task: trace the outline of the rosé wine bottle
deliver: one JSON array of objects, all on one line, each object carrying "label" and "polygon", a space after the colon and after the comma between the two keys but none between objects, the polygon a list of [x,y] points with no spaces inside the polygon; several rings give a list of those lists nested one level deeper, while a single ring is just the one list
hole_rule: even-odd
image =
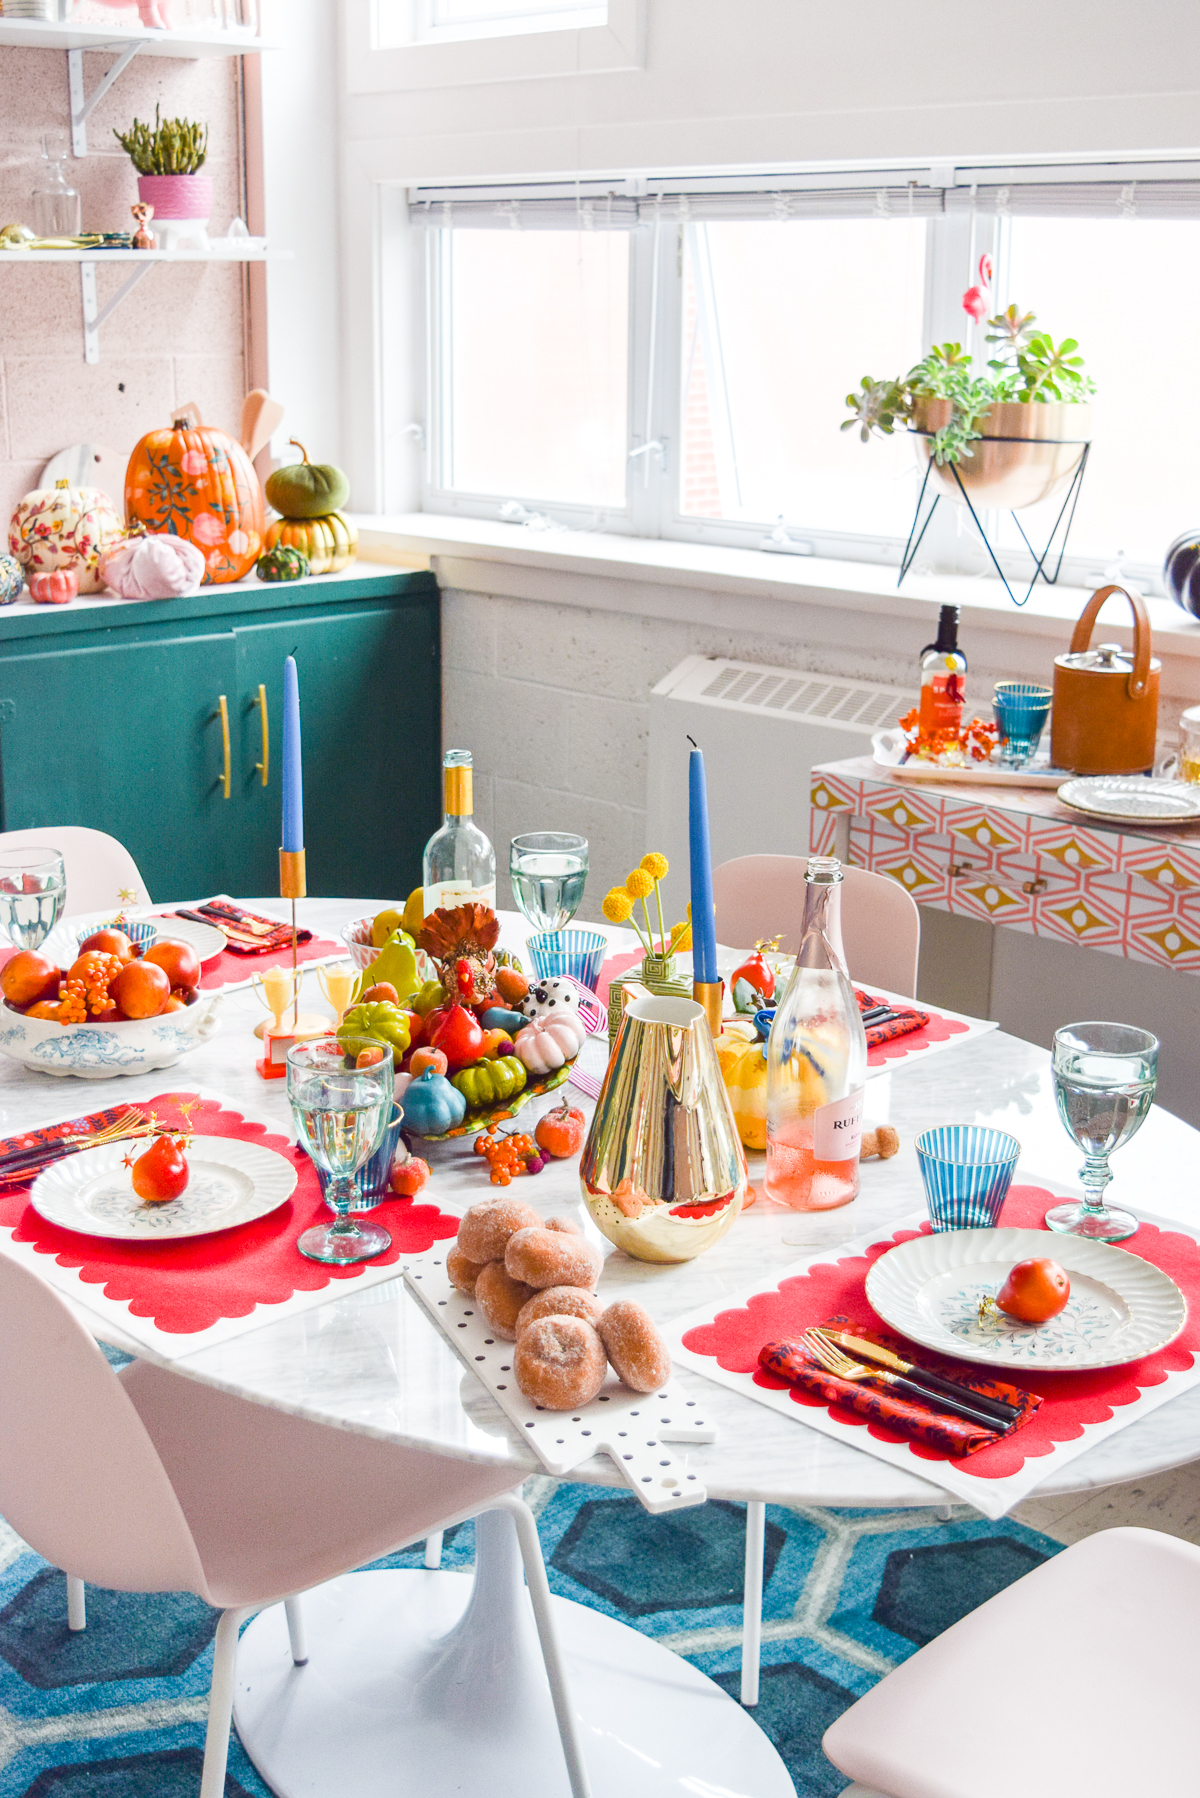
[{"label": "ros\u00e9 wine bottle", "polygon": [[766,1196],[796,1211],[828,1211],[857,1197],[863,1097],[867,1054],[866,1038],[842,951],[839,916],[842,869],[837,859],[810,857],[807,864],[805,914],[795,969],[772,1023],[768,1041]]}]

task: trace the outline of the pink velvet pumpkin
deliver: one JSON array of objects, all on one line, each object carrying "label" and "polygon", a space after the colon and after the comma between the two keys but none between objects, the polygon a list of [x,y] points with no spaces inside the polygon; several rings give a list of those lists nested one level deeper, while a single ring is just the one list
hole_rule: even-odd
[{"label": "pink velvet pumpkin", "polygon": [[133,600],[158,599],[187,596],[198,592],[205,574],[204,553],[186,538],[165,533],[129,537],[107,551],[101,558],[99,573],[104,584],[120,597]]}]

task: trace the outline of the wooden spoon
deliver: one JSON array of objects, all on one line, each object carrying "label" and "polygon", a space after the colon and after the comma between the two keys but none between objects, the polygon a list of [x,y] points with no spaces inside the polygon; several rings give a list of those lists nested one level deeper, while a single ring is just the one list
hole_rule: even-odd
[{"label": "wooden spoon", "polygon": [[266,390],[260,388],[249,391],[243,402],[239,438],[251,461],[255,459],[281,423],[284,416],[284,408],[270,396]]}]

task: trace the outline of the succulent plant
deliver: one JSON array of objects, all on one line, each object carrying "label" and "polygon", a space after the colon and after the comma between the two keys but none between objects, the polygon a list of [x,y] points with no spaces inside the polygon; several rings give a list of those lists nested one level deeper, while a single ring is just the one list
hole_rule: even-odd
[{"label": "succulent plant", "polygon": [[135,118],[127,133],[114,131],[114,135],[131,159],[137,172],[142,175],[168,175],[197,173],[207,158],[208,126],[183,119],[161,120],[157,105],[153,127]]}]

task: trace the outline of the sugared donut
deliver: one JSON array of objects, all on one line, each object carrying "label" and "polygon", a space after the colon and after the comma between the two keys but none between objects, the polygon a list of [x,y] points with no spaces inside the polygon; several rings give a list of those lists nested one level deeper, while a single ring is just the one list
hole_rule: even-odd
[{"label": "sugared donut", "polygon": [[458,1291],[466,1296],[474,1296],[477,1277],[482,1270],[482,1265],[469,1259],[457,1243],[449,1249],[446,1258],[446,1271],[452,1283]]},{"label": "sugared donut", "polygon": [[507,1242],[513,1233],[522,1228],[539,1225],[540,1217],[532,1207],[519,1199],[506,1196],[495,1196],[481,1201],[471,1206],[461,1219],[457,1236],[457,1245],[470,1260],[480,1265],[503,1259]]},{"label": "sugared donut", "polygon": [[487,1322],[497,1336],[512,1342],[517,1337],[516,1320],[524,1304],[534,1295],[531,1287],[513,1278],[508,1274],[502,1261],[489,1262],[476,1277],[474,1297]]},{"label": "sugared donut", "polygon": [[540,1225],[519,1229],[509,1239],[504,1252],[505,1266],[514,1279],[522,1280],[537,1290],[564,1285],[593,1289],[603,1266],[602,1252],[582,1236],[562,1231],[552,1231]]},{"label": "sugared donut", "polygon": [[571,1217],[563,1215],[550,1218],[545,1221],[545,1229],[578,1235],[583,1233],[580,1224]]},{"label": "sugared donut", "polygon": [[536,1292],[523,1307],[516,1320],[517,1339],[530,1323],[547,1316],[575,1316],[583,1318],[594,1326],[604,1309],[590,1291],[576,1287],[553,1287]]},{"label": "sugared donut", "polygon": [[537,1319],[522,1332],[513,1357],[513,1368],[519,1389],[528,1400],[551,1410],[569,1410],[589,1402],[599,1392],[608,1371],[604,1348],[596,1329],[582,1317],[554,1315]]},{"label": "sugared donut", "polygon": [[604,1310],[596,1326],[612,1366],[622,1381],[635,1392],[646,1393],[654,1391],[670,1378],[671,1362],[667,1349],[652,1320],[642,1307],[629,1300],[616,1300]]}]

